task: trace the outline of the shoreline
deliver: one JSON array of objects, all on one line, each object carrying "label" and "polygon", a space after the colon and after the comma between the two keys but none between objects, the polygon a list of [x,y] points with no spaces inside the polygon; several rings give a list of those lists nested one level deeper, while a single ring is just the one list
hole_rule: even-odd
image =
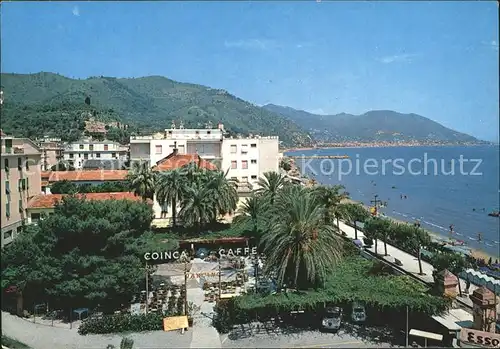
[{"label": "shoreline", "polygon": [[495,146],[495,144],[468,144],[466,145],[452,144],[393,144],[364,144],[360,145],[333,145],[329,146],[309,147],[287,148],[279,151],[283,153],[301,151],[319,150],[334,149],[351,149],[360,148],[364,149],[369,148],[381,148],[404,147],[452,147],[456,146],[463,147],[489,146]]},{"label": "shoreline", "polygon": [[[499,256],[495,256],[489,253],[478,248],[471,247],[467,245],[462,245],[471,251],[469,255],[476,259],[483,259],[487,262],[490,257],[494,261],[499,258]],[[442,241],[449,240],[459,240],[436,232],[425,228],[421,228],[433,239]],[[384,217],[391,221],[395,223],[408,224],[412,224],[408,222],[390,216],[386,215]],[[342,203],[348,203],[361,204],[365,209],[369,211],[369,206],[362,203],[358,201],[350,199],[344,199]]]}]

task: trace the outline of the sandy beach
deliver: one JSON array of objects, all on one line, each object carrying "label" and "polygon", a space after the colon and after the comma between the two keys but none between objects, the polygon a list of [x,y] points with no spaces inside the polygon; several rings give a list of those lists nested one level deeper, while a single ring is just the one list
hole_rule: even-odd
[{"label": "sandy beach", "polygon": [[[483,259],[487,261],[490,257],[494,262],[496,259],[500,259],[498,255],[489,254],[481,250],[476,248],[472,248],[467,245],[463,245],[470,250],[470,255],[477,259]],[[433,231],[427,229],[421,228],[425,231],[430,235],[433,239],[442,241],[451,240],[459,240],[451,235],[447,235],[439,234]],[[351,199],[344,199],[341,203],[348,203],[361,204],[368,211],[370,207],[359,202]],[[387,216],[384,216],[393,222],[397,223],[406,224],[411,224],[411,223],[401,220]]]}]

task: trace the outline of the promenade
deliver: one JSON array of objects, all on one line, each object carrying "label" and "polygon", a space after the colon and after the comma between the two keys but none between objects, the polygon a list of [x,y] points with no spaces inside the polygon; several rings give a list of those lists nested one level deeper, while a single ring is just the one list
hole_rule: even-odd
[{"label": "promenade", "polygon": [[[378,249],[377,247],[378,257],[391,263],[394,263],[396,258],[400,261],[402,265],[397,267],[413,275],[417,278],[427,283],[433,283],[434,281],[433,275],[434,267],[429,263],[425,261],[421,260],[423,275],[419,274],[418,258],[399,249],[392,245],[387,244],[387,256],[384,256],[384,244],[382,240],[377,240]],[[340,221],[339,224],[339,229],[346,234],[348,238],[353,239],[355,238],[355,232],[354,228]],[[472,308],[472,302],[468,296],[464,294],[462,297],[457,298]],[[364,233],[359,228],[357,229],[358,240],[363,241]],[[460,278],[462,293],[466,287],[466,281]],[[472,284],[471,283],[469,290],[470,295],[478,287]],[[375,254],[375,244],[371,247],[365,249]]]}]

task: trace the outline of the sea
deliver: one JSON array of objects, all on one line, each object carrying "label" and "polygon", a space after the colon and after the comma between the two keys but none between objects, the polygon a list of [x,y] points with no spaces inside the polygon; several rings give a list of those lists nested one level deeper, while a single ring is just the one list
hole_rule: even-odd
[{"label": "sea", "polygon": [[[294,157],[295,162],[302,173],[322,184],[331,185],[339,184],[344,185],[351,199],[373,206],[373,200],[380,201],[380,212],[390,217],[412,223],[418,220],[423,228],[437,233],[445,240],[453,239],[463,243],[470,248],[481,250],[500,259],[500,218],[487,215],[500,209],[500,155],[498,146],[482,145],[480,146],[390,147],[356,148],[339,148],[304,150],[288,152],[285,155]],[[310,158],[312,156],[348,156],[348,159]]]}]

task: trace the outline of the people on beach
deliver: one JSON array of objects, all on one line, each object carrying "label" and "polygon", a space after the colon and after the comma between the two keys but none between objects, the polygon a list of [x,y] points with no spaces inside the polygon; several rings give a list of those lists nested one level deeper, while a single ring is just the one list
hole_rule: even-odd
[{"label": "people on beach", "polygon": [[482,241],[482,234],[480,231],[477,235],[477,241],[480,242]]},{"label": "people on beach", "polygon": [[453,224],[450,224],[449,229],[451,234],[453,234],[453,230],[454,228]]}]

